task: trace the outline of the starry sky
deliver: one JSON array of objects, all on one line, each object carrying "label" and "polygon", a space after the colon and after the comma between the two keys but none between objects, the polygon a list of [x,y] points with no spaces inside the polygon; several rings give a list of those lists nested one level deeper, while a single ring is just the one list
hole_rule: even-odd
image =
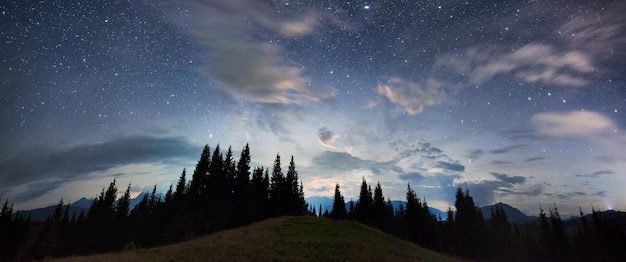
[{"label": "starry sky", "polygon": [[468,188],[478,205],[506,202],[531,215],[556,203],[563,215],[594,209],[626,209],[626,31],[626,4],[622,1],[442,1],[245,0],[169,1],[19,1],[0,2],[0,199],[15,202],[15,209],[27,209],[96,196],[114,177],[121,189],[131,182],[134,195],[155,186],[164,191],[177,180],[183,168],[192,171],[204,145],[227,147],[232,145],[235,156],[249,142],[254,166],[271,166],[278,151],[284,160],[293,155],[307,196],[331,196],[338,182],[346,199],[357,199],[362,177],[372,184],[380,181],[387,198],[404,199],[408,182],[433,207],[444,210],[453,205],[456,187]]}]

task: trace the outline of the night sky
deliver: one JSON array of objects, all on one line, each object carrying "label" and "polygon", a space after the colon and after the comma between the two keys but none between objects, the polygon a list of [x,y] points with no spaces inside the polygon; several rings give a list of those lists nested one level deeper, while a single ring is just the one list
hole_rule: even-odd
[{"label": "night sky", "polygon": [[210,1],[41,1],[21,0],[0,2],[0,198],[15,203],[15,209],[27,209],[96,196],[114,177],[122,190],[130,182],[135,195],[156,185],[162,192],[176,182],[184,167],[191,173],[204,145],[232,147],[236,157],[246,142],[250,144],[253,166],[270,166],[278,152],[286,160],[293,154],[307,196],[332,196],[335,183],[339,183],[346,200],[357,198],[362,177],[374,185],[379,180],[387,197],[404,200],[407,183],[432,206],[444,210],[453,205],[456,187],[468,188],[478,205],[506,202],[533,216],[556,203],[562,215],[570,215],[593,208],[626,210],[626,4],[622,1],[483,1],[339,1],[220,0]]}]

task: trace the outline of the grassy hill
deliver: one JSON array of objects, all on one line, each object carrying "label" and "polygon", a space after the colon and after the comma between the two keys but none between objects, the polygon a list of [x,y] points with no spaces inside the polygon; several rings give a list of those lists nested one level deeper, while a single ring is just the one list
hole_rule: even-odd
[{"label": "grassy hill", "polygon": [[214,261],[365,261],[453,261],[454,259],[434,252],[360,224],[348,221],[337,221],[312,217],[281,217],[260,222],[247,226],[217,233],[188,241],[161,247],[116,253],[96,255],[85,257],[74,257],[59,259],[58,261]]}]

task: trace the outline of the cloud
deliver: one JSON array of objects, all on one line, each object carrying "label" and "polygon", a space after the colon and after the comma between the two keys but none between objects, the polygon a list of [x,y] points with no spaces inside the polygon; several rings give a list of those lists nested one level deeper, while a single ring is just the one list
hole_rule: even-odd
[{"label": "cloud", "polygon": [[8,159],[0,161],[0,182],[1,188],[8,188],[25,186],[24,191],[21,195],[23,199],[34,196],[34,191],[38,197],[62,184],[54,181],[72,181],[81,179],[92,172],[103,171],[119,166],[137,163],[166,162],[181,159],[194,159],[202,149],[191,144],[185,139],[178,137],[129,136],[122,137],[96,144],[83,145],[67,148],[37,148],[21,152]]},{"label": "cloud", "polygon": [[514,163],[510,161],[498,160],[494,160],[489,163],[492,165],[509,165]]},{"label": "cloud", "polygon": [[572,111],[570,112],[554,112],[540,113],[536,114],[531,118],[531,122],[535,128],[537,134],[544,136],[563,137],[584,137],[605,134],[614,132],[617,127],[611,119],[599,113],[590,111]]},{"label": "cloud", "polygon": [[601,170],[603,171],[599,171],[589,174],[578,174],[574,176],[579,177],[584,177],[593,178],[597,178],[603,175],[608,175],[615,174],[615,172],[614,171],[606,170]]},{"label": "cloud", "polygon": [[312,166],[320,170],[327,171],[336,171],[343,172],[361,169],[369,170],[378,175],[384,171],[399,171],[398,167],[391,162],[382,162],[371,160],[364,160],[348,153],[342,152],[324,151],[324,152],[312,158]]},{"label": "cloud", "polygon": [[[256,41],[253,32],[258,29],[274,31],[286,35],[311,33],[316,20],[313,14],[304,16],[304,20],[298,21],[291,17],[276,16],[275,10],[270,6],[257,1],[236,0],[232,1],[211,1],[204,3],[186,3],[185,12],[181,14],[179,6],[170,6],[169,21],[174,24],[183,28],[193,41],[209,50],[210,64],[199,70],[210,78],[221,82],[233,93],[237,96],[248,101],[264,103],[296,104],[307,102],[317,102],[323,99],[335,96],[336,88],[328,86],[321,86],[313,87],[307,77],[303,76],[303,67],[292,61],[284,59],[280,56],[281,49],[278,45],[264,41]],[[283,23],[285,19],[289,19],[287,23]]]},{"label": "cloud", "polygon": [[491,172],[490,174],[500,181],[511,184],[523,184],[526,182],[526,178],[521,176],[511,176],[503,173]]},{"label": "cloud", "polygon": [[[530,83],[539,83],[567,87],[578,87],[588,85],[593,75],[606,70],[602,68],[602,62],[619,59],[612,53],[623,49],[623,39],[622,34],[624,21],[623,10],[623,5],[617,4],[609,8],[603,7],[601,11],[572,15],[563,23],[557,24],[546,30],[550,35],[540,36],[541,41],[531,41],[520,45],[518,41],[503,41],[499,44],[483,45],[479,43],[472,47],[460,52],[450,52],[436,57],[436,70],[446,73],[450,69],[466,82],[464,86],[480,85],[495,79],[498,75],[509,74],[518,79]],[[544,33],[529,30],[529,24],[534,23],[538,12],[543,12],[539,6],[535,6],[536,9],[532,16],[516,13],[515,20],[519,22],[520,29],[506,32],[507,37],[513,37],[519,39],[531,39]],[[487,27],[488,33],[497,34],[502,34],[501,26]]]},{"label": "cloud", "polygon": [[507,147],[493,150],[489,151],[489,153],[494,154],[502,154],[507,153],[511,151],[517,149],[525,147],[522,145],[512,145]]},{"label": "cloud", "polygon": [[626,162],[626,157],[615,155],[602,155],[604,156],[599,156],[594,158],[594,160],[607,164],[614,164],[620,162]]},{"label": "cloud", "polygon": [[424,85],[406,80],[398,77],[393,77],[385,82],[380,82],[377,87],[377,93],[382,96],[386,97],[391,102],[401,107],[403,111],[411,115],[415,115],[421,113],[426,107],[433,106],[443,103],[446,99],[446,95],[440,82],[431,79]]},{"label": "cloud", "polygon": [[525,162],[531,162],[540,161],[546,159],[545,157],[532,157],[527,159],[526,158]]},{"label": "cloud", "polygon": [[452,171],[458,172],[462,172],[465,170],[465,166],[462,165],[457,162],[450,162],[438,161],[437,163],[437,167]]},{"label": "cloud", "polygon": [[484,151],[479,149],[475,149],[468,152],[468,157],[471,159],[475,160],[480,158],[484,153]]},{"label": "cloud", "polygon": [[323,127],[318,130],[317,135],[318,140],[321,145],[330,149],[336,150],[337,148],[330,143],[334,142],[338,137],[339,139],[339,135],[331,131],[327,128]]},{"label": "cloud", "polygon": [[491,47],[487,48],[469,48],[462,57],[455,54],[447,54],[440,57],[435,64],[439,67],[452,69],[466,77],[469,84],[483,84],[500,74],[511,73],[519,79],[533,83],[538,82],[563,86],[582,86],[589,82],[578,75],[591,72],[593,69],[591,57],[585,53],[573,50],[563,51],[550,45],[541,43],[531,43],[518,48],[497,50]]},{"label": "cloud", "polygon": [[308,34],[313,32],[315,28],[319,21],[319,16],[314,12],[309,12],[301,18],[279,23],[278,31],[283,35],[289,37]]}]

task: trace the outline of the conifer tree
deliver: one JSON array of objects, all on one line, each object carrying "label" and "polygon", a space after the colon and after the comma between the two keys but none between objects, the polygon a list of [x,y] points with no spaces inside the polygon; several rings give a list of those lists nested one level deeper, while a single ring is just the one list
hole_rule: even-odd
[{"label": "conifer tree", "polygon": [[251,185],[255,196],[253,200],[255,204],[254,207],[254,220],[258,221],[266,218],[267,216],[269,188],[269,178],[267,172],[267,170],[261,167],[258,167],[253,170]]},{"label": "conifer tree", "polygon": [[280,155],[277,153],[274,163],[271,176],[269,197],[271,210],[271,216],[279,216],[283,215],[284,210],[283,205],[283,201],[282,197],[284,193],[282,192],[284,187],[284,178],[282,172],[281,164],[280,159]]},{"label": "conifer tree", "polygon": [[282,196],[284,199],[284,203],[286,206],[285,214],[290,215],[303,215],[307,209],[307,205],[304,199],[303,185],[298,183],[298,173],[297,173],[293,156],[292,155],[290,162],[287,173],[285,179],[282,191]]},{"label": "conifer tree", "polygon": [[123,196],[117,201],[115,218],[118,219],[124,219],[128,216],[130,208],[130,197],[131,199],[130,193],[131,185],[130,182]]},{"label": "conifer tree", "polygon": [[175,204],[176,205],[181,205],[187,193],[186,168],[185,170],[184,168],[177,183],[176,188],[173,196],[173,200]]},{"label": "conifer tree", "polygon": [[333,207],[332,208],[331,213],[331,217],[336,220],[341,220],[346,219],[347,215],[344,198],[343,197],[341,193],[339,184],[336,184],[334,195]]},{"label": "conifer tree", "polygon": [[371,220],[373,208],[373,200],[371,188],[370,186],[369,188],[366,181],[363,177],[360,191],[359,198],[355,208],[356,218],[359,222],[366,224],[371,224]]},{"label": "conifer tree", "polygon": [[60,223],[63,217],[63,199],[61,199],[55,208],[54,213],[48,216],[42,230],[40,231],[36,241],[35,247],[34,254],[36,258],[40,258],[53,255],[59,243]]},{"label": "conifer tree", "polygon": [[[199,160],[196,166],[189,185],[189,194],[192,199],[192,202],[198,202],[202,194],[207,192],[206,191],[209,183],[208,178],[209,172],[209,168],[211,165],[211,155],[210,148],[207,143],[203,149]],[[177,189],[178,192],[178,186]]]},{"label": "conifer tree", "polygon": [[243,149],[242,149],[239,160],[237,163],[236,175],[235,182],[233,190],[238,197],[242,197],[243,193],[250,183],[250,163],[251,159],[249,146],[247,143]]},{"label": "conifer tree", "polygon": [[386,223],[387,209],[386,205],[385,200],[380,182],[378,182],[374,190],[373,204],[373,208],[372,212],[373,216],[373,225],[381,229],[384,229]]},{"label": "conifer tree", "polygon": [[457,188],[455,206],[457,211],[455,219],[456,239],[459,241],[456,249],[459,254],[467,257],[476,259],[484,256],[484,246],[485,232],[485,228],[484,219],[481,212],[475,204],[467,189],[466,188],[465,194],[460,187]]},{"label": "conifer tree", "polygon": [[235,181],[236,174],[237,170],[236,169],[236,165],[233,154],[232,150],[232,146],[229,146],[224,159],[224,163],[223,167],[224,173],[225,183],[224,185],[227,190],[227,201],[231,201],[232,199],[233,190],[236,188]]}]

